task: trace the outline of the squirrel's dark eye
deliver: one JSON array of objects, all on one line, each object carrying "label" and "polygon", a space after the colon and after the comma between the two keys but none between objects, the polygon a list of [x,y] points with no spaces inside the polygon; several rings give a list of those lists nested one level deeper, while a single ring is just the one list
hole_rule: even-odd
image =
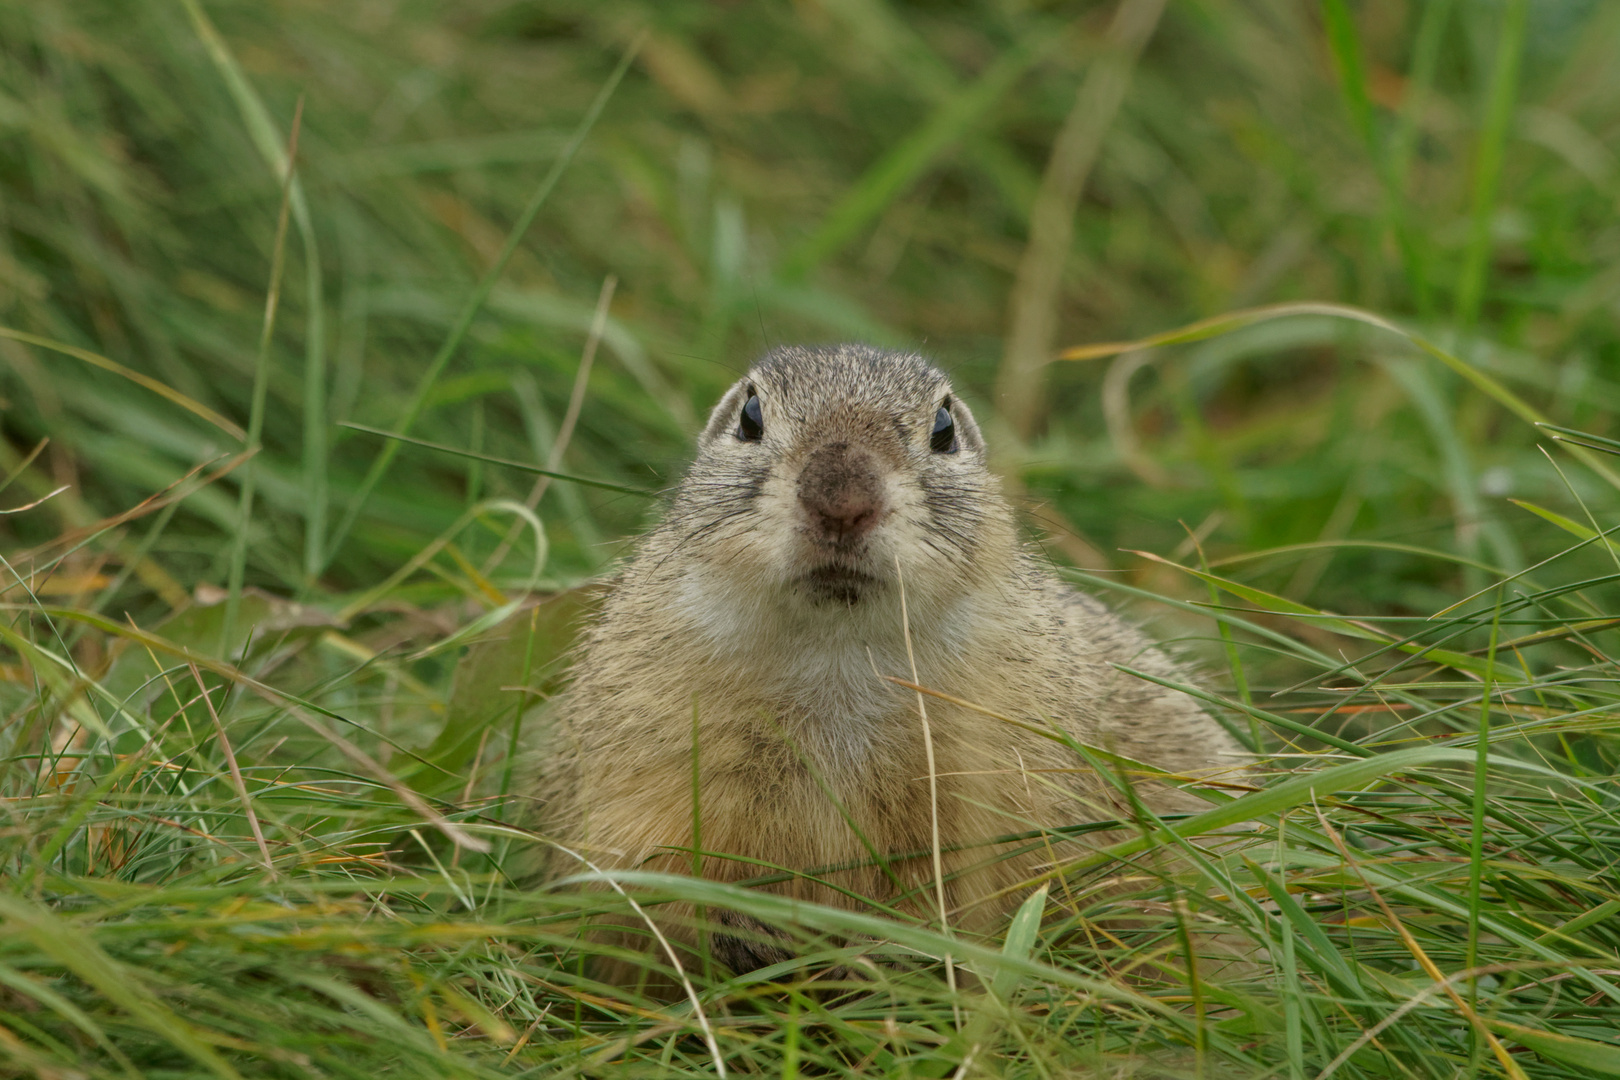
[{"label": "squirrel's dark eye", "polygon": [[935,453],[955,453],[958,448],[956,437],[954,420],[948,408],[943,405],[937,410],[930,438],[930,446]]},{"label": "squirrel's dark eye", "polygon": [[740,413],[736,436],[743,441],[758,441],[763,437],[763,422],[761,404],[757,395],[751,393]]}]

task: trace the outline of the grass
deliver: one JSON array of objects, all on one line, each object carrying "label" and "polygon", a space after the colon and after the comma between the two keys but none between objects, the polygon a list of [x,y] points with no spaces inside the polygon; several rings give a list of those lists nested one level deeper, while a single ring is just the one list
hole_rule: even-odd
[{"label": "grass", "polygon": [[[0,5],[0,603],[0,877],[0,1070],[43,1076],[1094,1075],[1300,1077],[1620,1076],[1616,473],[1620,327],[1620,16],[1602,2],[1126,3],[1152,30],[1139,56],[1117,37],[1115,7],[845,0],[782,4],[486,3],[457,7],[70,1]],[[804,959],[739,978],[699,962],[675,1003],[591,980],[582,915],[637,916],[613,890],[524,885],[538,842],[519,829],[523,790],[513,756],[534,700],[556,690],[588,591],[678,473],[698,416],[766,343],[851,337],[924,347],[948,365],[989,429],[1001,474],[1056,560],[1190,655],[1210,709],[1263,751],[1263,785],[1192,818],[1124,822],[1131,840],[1050,876],[1048,906],[984,941],[883,914],[795,910]],[[1095,70],[1125,86],[1092,162],[1048,160]],[[779,918],[779,898],[676,877],[638,882],[638,904],[681,900]],[[993,390],[1044,320],[1064,355],[1003,415]],[[1067,249],[1029,248],[1031,216],[1073,229]],[[828,965],[885,959],[843,995],[829,988]],[[1013,303],[1016,280],[1052,282],[1051,303]],[[530,460],[564,476],[533,503]],[[1253,826],[1211,847],[1187,839],[1241,820]],[[574,395],[581,352],[601,351]]]}]

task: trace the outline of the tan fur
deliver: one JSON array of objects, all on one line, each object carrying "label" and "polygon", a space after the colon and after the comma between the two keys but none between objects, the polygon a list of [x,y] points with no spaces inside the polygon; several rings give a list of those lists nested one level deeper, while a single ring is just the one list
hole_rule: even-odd
[{"label": "tan fur", "polygon": [[[802,871],[871,861],[828,790],[880,853],[926,853],[931,844],[928,772],[917,697],[873,673],[910,678],[897,577],[902,575],[920,683],[1031,724],[1058,724],[1078,740],[1182,774],[1241,771],[1240,747],[1191,700],[1114,670],[1113,661],[1177,678],[1175,664],[1098,601],[1073,591],[1018,540],[1013,512],[997,492],[978,429],[942,374],[917,356],[846,346],[769,353],[718,405],[664,520],[642,540],[586,635],[541,768],[542,828],[605,866],[688,872],[692,832],[692,710],[698,712],[702,845],[706,850]],[[982,925],[1022,899],[1008,889],[1051,863],[1053,847],[999,860],[984,841],[1011,833],[1126,816],[1121,798],[1065,746],[976,712],[930,698],[942,843],[949,905],[960,919]],[[833,443],[870,465],[882,519],[856,542],[833,542],[811,522],[799,476],[810,456]],[[900,860],[892,868],[912,892],[902,905],[916,913],[932,910],[930,858]],[[892,902],[896,887],[880,868],[863,866],[826,876],[861,895]],[[857,575],[858,596],[830,595],[806,576],[830,561]],[[956,453],[935,452],[928,443],[937,408],[949,397],[959,443]],[[786,894],[848,908],[858,904],[833,889],[796,879],[770,887]],[[705,877],[736,882],[765,872],[757,863],[711,856],[702,865]],[[1140,793],[1159,812],[1206,806],[1189,793],[1149,783]],[[738,438],[738,414],[751,392],[761,399],[765,432],[757,443]]]}]

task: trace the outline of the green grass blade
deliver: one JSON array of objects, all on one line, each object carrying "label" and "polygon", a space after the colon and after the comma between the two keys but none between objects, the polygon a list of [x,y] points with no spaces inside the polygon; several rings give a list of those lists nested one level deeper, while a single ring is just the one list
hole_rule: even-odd
[{"label": "green grass blade", "polygon": [[55,1012],[102,1047],[119,1065],[127,1075],[139,1077],[139,1072],[94,1020],[74,1003],[40,980],[0,963],[0,984],[26,997]]},{"label": "green grass blade", "polygon": [[1292,615],[1307,619],[1314,625],[1354,639],[1379,643],[1421,658],[1476,674],[1482,674],[1485,668],[1483,662],[1467,654],[1423,644],[1412,637],[1403,640],[1381,632],[1367,625],[1347,620],[1254,587],[1167,560],[1147,552],[1133,551],[1138,555],[1161,565],[1172,567],[1258,606],[1267,613]]},{"label": "green grass blade", "polygon": [[1354,126],[1368,148],[1376,154],[1377,140],[1372,104],[1368,94],[1359,36],[1345,0],[1322,0],[1322,8],[1328,43],[1340,78],[1341,93]]},{"label": "green grass blade", "polygon": [[1600,533],[1563,515],[1522,499],[1509,499],[1512,503],[1538,516],[1581,540],[1583,544],[1601,540],[1612,552],[1620,553],[1620,543],[1610,538],[1609,534],[1620,528],[1617,526]]},{"label": "green grass blade", "polygon": [[625,494],[656,498],[657,491],[543,469],[526,462],[483,454],[473,451],[415,438],[360,424],[346,422],[338,426],[392,440],[533,474]]},{"label": "green grass blade", "polygon": [[1507,0],[1502,12],[1495,58],[1491,72],[1485,117],[1476,154],[1472,186],[1469,238],[1456,290],[1455,317],[1464,329],[1471,327],[1478,318],[1485,288],[1493,244],[1491,228],[1507,141],[1517,97],[1520,66],[1530,5],[1529,0]]},{"label": "green grass blade", "polygon": [[[288,153],[288,167],[283,180],[258,348],[256,355],[247,442],[248,447],[256,452],[260,450],[268,391],[272,346],[279,305],[288,221],[296,174],[292,167],[298,134],[296,117]],[[226,608],[221,628],[220,650],[223,656],[235,638],[235,629],[244,581],[248,536],[251,527],[258,466],[257,453],[244,466],[228,572]],[[199,8],[193,13],[200,17]]]},{"label": "green grass blade", "polygon": [[1400,253],[1404,269],[1419,311],[1426,312],[1428,304],[1427,277],[1416,239],[1408,221],[1402,182],[1394,165],[1393,157],[1380,140],[1373,104],[1369,94],[1361,41],[1353,16],[1345,0],[1323,0],[1323,13],[1328,42],[1340,79],[1340,90],[1353,125],[1364,144],[1384,190],[1385,216]]},{"label": "green grass blade", "polygon": [[[1503,590],[1498,589],[1491,626],[1489,646],[1486,655],[1486,668],[1482,678],[1471,806],[1469,858],[1468,908],[1469,912],[1468,939],[1465,955],[1465,967],[1471,969],[1477,966],[1484,867],[1484,845],[1489,751],[1491,743],[1491,704],[1496,688],[1494,678],[1502,609]],[[1471,1003],[1477,1008],[1478,980],[1469,980],[1469,995]]]},{"label": "green grass blade", "polygon": [[[1018,962],[1028,962],[1037,938],[1047,898],[1048,887],[1043,885],[1030,895],[1016,911],[1007,929],[1002,950],[1003,956]],[[1019,976],[1011,967],[1003,966],[995,974],[991,982],[991,992],[1002,1002],[1010,1001],[1019,984]]]},{"label": "green grass blade", "polygon": [[1044,964],[1034,959],[1019,959],[976,941],[949,936],[925,926],[816,904],[784,896],[684,876],[625,870],[578,875],[558,881],[554,887],[615,881],[621,885],[722,909],[731,908],[759,919],[769,925],[795,925],[819,932],[851,936],[868,935],[929,957],[950,954],[985,971],[1011,970],[1015,975],[1094,994],[1102,1000],[1126,1003],[1167,1018],[1173,1011],[1126,986]]},{"label": "green grass blade", "polygon": [[[399,435],[407,434],[424,409],[435,384],[459,346],[529,228],[581,148],[638,53],[645,35],[631,43],[587,110],[555,163],[539,184],[507,236],[499,255],[468,297],[444,341],[421,377],[394,432]],[[385,444],[368,470],[327,547],[326,557],[328,561],[341,547],[370,496],[398,453],[398,442],[391,441]]]},{"label": "green grass blade", "polygon": [[857,235],[930,166],[993,108],[1040,58],[1065,40],[1061,33],[1045,32],[1018,44],[993,61],[976,80],[945,100],[924,124],[871,165],[830,210],[813,233],[783,260],[778,275],[789,283],[803,278]]},{"label": "green grass blade", "polygon": [[[1136,340],[1076,346],[1060,351],[1056,359],[1074,361],[1098,359],[1132,351],[1206,340],[1275,319],[1300,315],[1322,315],[1357,322],[1398,335],[1454,371],[1530,425],[1546,424],[1544,416],[1494,377],[1420,336],[1373,312],[1343,304],[1315,302],[1289,302],[1230,312]],[[1620,488],[1620,476],[1583,447],[1571,447],[1571,454],[1613,486]]]},{"label": "green grass blade", "polygon": [[[1473,766],[1477,757],[1473,751],[1443,747],[1420,747],[1379,754],[1296,776],[1195,815],[1172,826],[1101,848],[1071,861],[1064,869],[1076,870],[1105,864],[1148,849],[1175,836],[1194,837],[1284,812],[1319,798],[1323,793],[1352,790],[1405,771],[1440,764]],[[1488,759],[1492,764],[1535,772],[1552,772],[1540,766],[1492,755]]]},{"label": "green grass blade", "polygon": [[1426,0],[1412,49],[1412,58],[1405,89],[1390,138],[1387,156],[1389,187],[1397,215],[1398,238],[1402,243],[1415,305],[1419,316],[1429,317],[1433,305],[1426,237],[1412,226],[1407,194],[1419,120],[1424,108],[1429,105],[1440,49],[1453,0]]},{"label": "green grass blade", "polygon": [[1556,439],[1611,454],[1620,455],[1620,441],[1611,439],[1580,430],[1543,422],[1536,426],[1553,433]]},{"label": "green grass blade", "polygon": [[[320,551],[326,523],[327,422],[325,340],[325,304],[320,253],[308,203],[295,169],[297,116],[290,142],[281,135],[270,112],[198,0],[182,0],[194,26],[221,75],[258,152],[284,186],[283,201],[289,202],[304,254],[305,270],[305,368],[303,380],[303,468],[305,533],[304,573],[313,579],[325,565]],[[278,247],[283,242],[278,229]]]},{"label": "green grass blade", "polygon": [[234,439],[246,442],[247,434],[242,428],[221,414],[156,379],[127,367],[97,353],[38,335],[0,326],[0,338],[5,338],[73,357],[129,380],[162,397],[214,425]]},{"label": "green grass blade", "polygon": [[1620,1045],[1595,1041],[1555,1032],[1550,1032],[1495,1018],[1486,1020],[1487,1025],[1498,1033],[1509,1037],[1548,1059],[1602,1076],[1620,1077]]},{"label": "green grass blade", "polygon": [[136,1020],[215,1075],[230,1080],[240,1080],[240,1074],[212,1048],[208,1046],[188,1024],[162,1004],[159,996],[141,985],[128,970],[117,965],[83,930],[16,896],[0,892],[0,915],[5,918],[12,932],[23,937],[63,965]]}]

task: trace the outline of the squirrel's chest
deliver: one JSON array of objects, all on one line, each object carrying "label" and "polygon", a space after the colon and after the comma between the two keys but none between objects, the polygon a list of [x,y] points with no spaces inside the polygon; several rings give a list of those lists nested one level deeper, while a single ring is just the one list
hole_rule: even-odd
[{"label": "squirrel's chest", "polygon": [[[926,831],[930,817],[927,757],[916,714],[885,717],[891,725],[819,725],[794,716],[757,728],[725,747],[700,757],[699,791],[705,835],[720,850],[754,853],[763,858],[788,858],[795,864],[811,865],[861,854],[861,835],[882,850],[909,850]],[[936,772],[958,772],[959,760],[948,748],[936,747]],[[951,802],[955,777],[941,776],[942,796]]]},{"label": "squirrel's chest", "polygon": [[836,700],[837,695],[822,695],[786,704],[776,699],[744,703],[729,715],[713,715],[699,720],[697,752],[701,775],[716,785],[732,786],[765,799],[775,792],[819,790],[842,798],[851,793],[898,782],[898,777],[921,768],[926,776],[925,753],[917,715],[894,707],[893,701]]}]

